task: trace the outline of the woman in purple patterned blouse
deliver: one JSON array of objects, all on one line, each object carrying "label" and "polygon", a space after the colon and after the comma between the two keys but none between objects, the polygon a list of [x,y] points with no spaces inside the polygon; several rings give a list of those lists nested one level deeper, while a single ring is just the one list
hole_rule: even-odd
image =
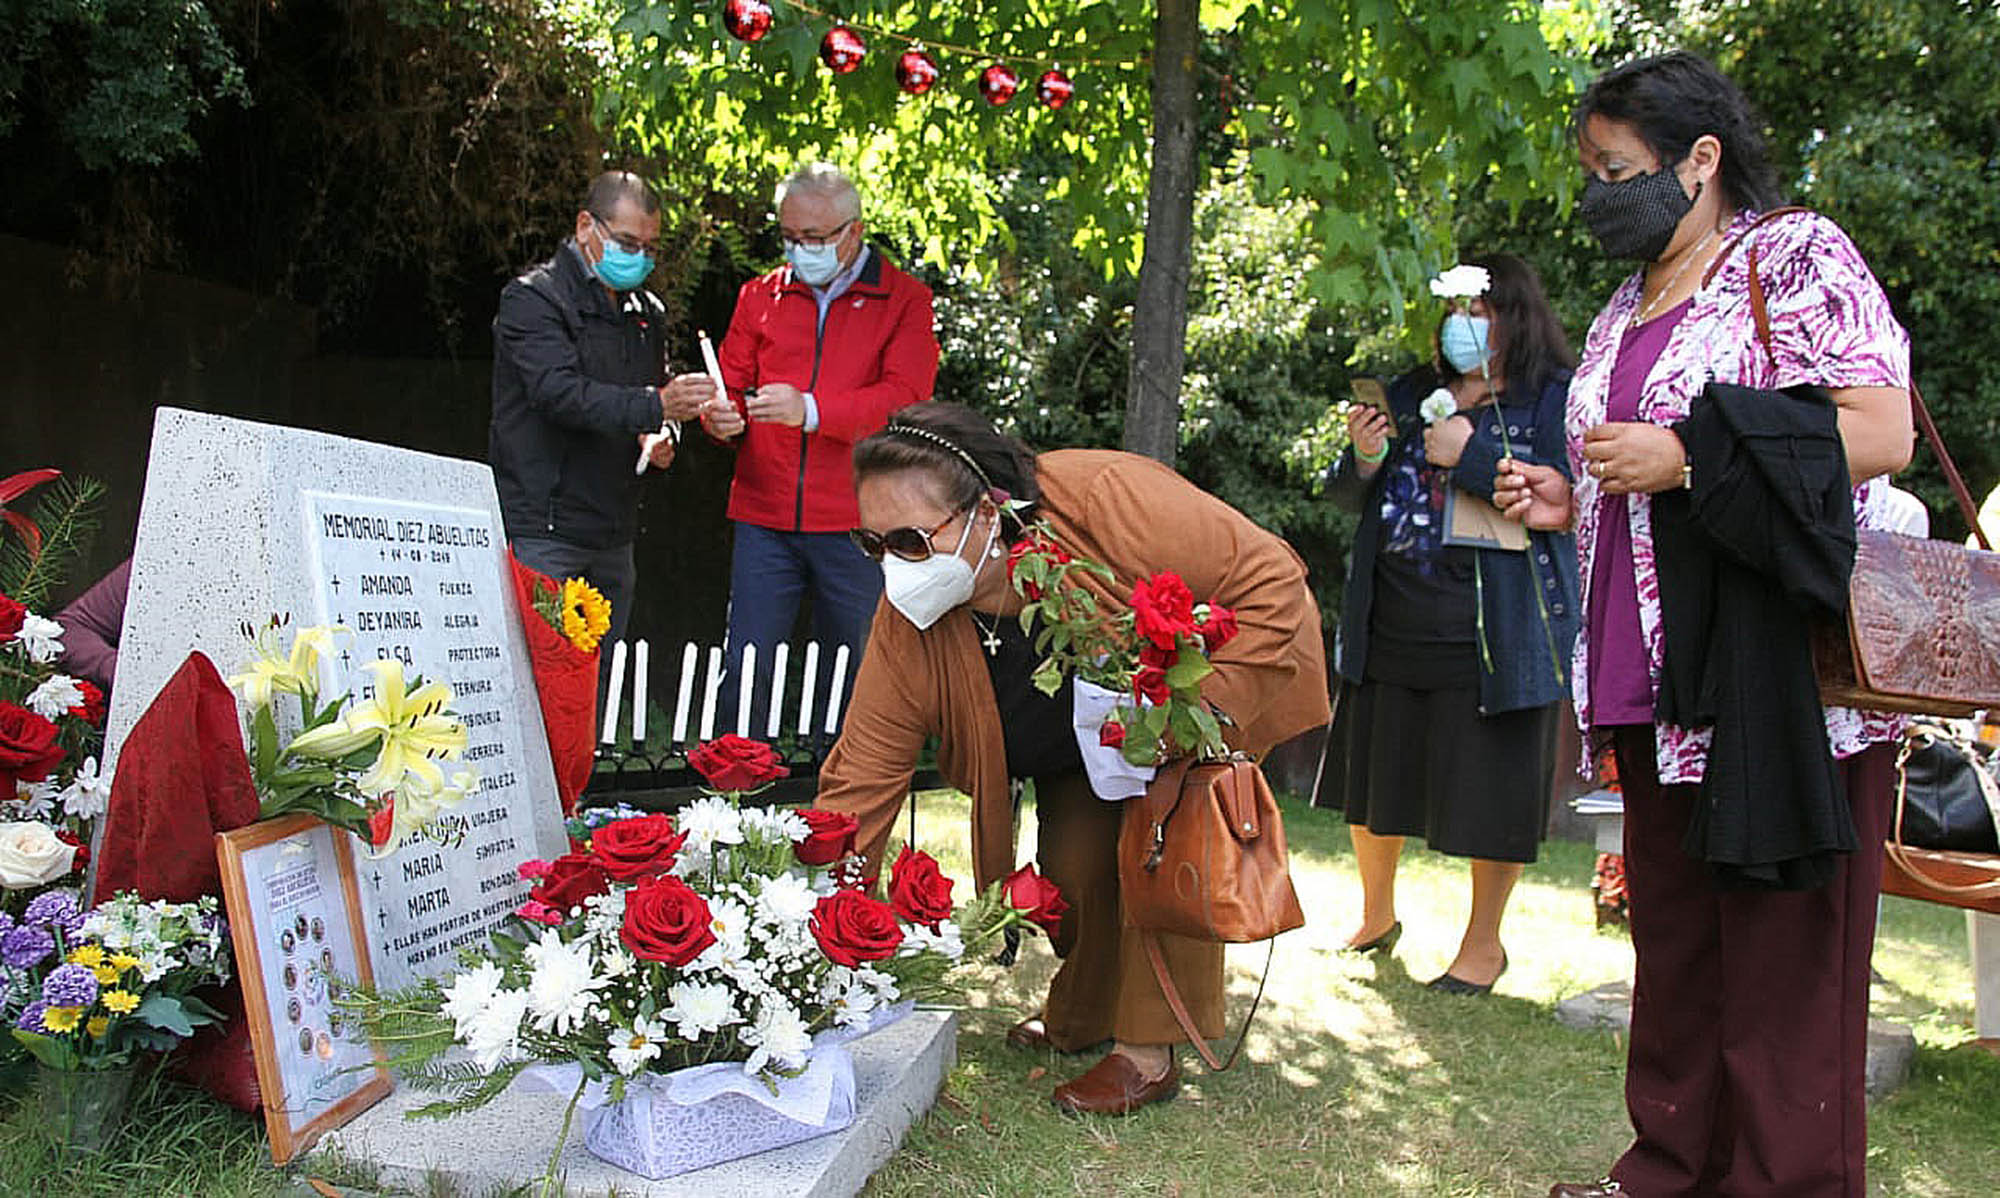
[{"label": "woman in purple patterned blouse", "polygon": [[[1780,200],[1754,113],[1742,93],[1707,61],[1681,51],[1624,65],[1595,80],[1580,103],[1576,125],[1585,186],[1578,209],[1609,255],[1643,263],[1594,320],[1570,392],[1567,427],[1575,484],[1550,467],[1501,462],[1494,502],[1531,527],[1577,529],[1585,627],[1576,644],[1572,696],[1586,736],[1612,740],[1626,803],[1626,854],[1637,965],[1625,1096],[1637,1138],[1603,1182],[1554,1186],[1551,1198],[1722,1194],[1863,1195],[1866,1025],[1871,950],[1897,720],[1880,714],[1826,709],[1825,740],[1845,785],[1858,851],[1836,857],[1831,881],[1810,889],[1730,888],[1682,843],[1700,803],[1714,728],[1686,728],[1656,719],[1666,640],[1654,535],[1655,495],[1700,486],[1677,431],[1710,381],[1768,390],[1815,383],[1830,395],[1861,527],[1880,517],[1871,492],[1907,463],[1912,447],[1907,338],[1864,260],[1834,222],[1809,212],[1779,217],[1748,234],[1771,323],[1768,349],[1751,315],[1749,254],[1731,252],[1709,278],[1720,251]],[[1810,668],[1769,680],[1774,691],[1812,696]]]}]

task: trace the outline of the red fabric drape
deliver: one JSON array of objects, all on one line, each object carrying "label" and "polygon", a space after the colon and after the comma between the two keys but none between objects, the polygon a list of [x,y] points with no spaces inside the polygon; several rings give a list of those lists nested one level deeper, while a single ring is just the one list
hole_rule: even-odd
[{"label": "red fabric drape", "polygon": [[[255,822],[260,807],[244,748],[236,700],[209,659],[197,651],[175,672],[128,734],[117,763],[98,857],[92,900],[131,890],[145,898],[182,902],[221,893],[214,835]],[[227,1021],[201,1030],[176,1053],[173,1064],[184,1077],[237,1108],[254,1113],[261,1106],[254,1059],[239,983],[232,981],[216,1003]]]},{"label": "red fabric drape", "polygon": [[536,592],[557,593],[558,582],[520,562],[509,552],[518,603],[547,736],[551,761],[564,815],[572,814],[594,766],[599,656],[597,651],[583,652],[533,611]]}]

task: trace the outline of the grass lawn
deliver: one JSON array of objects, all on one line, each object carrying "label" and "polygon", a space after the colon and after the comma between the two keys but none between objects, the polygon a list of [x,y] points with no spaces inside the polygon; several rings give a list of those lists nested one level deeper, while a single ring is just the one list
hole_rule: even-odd
[{"label": "grass lawn", "polygon": [[[1016,968],[980,966],[946,1094],[866,1191],[870,1197],[971,1195],[1541,1195],[1552,1180],[1596,1177],[1627,1142],[1621,1094],[1622,1046],[1612,1034],[1569,1031],[1552,1017],[1555,1001],[1630,972],[1630,944],[1621,933],[1594,931],[1587,885],[1592,855],[1586,846],[1552,843],[1519,889],[1506,926],[1511,968],[1489,1000],[1449,999],[1421,986],[1450,962],[1465,913],[1463,865],[1415,850],[1405,858],[1399,904],[1407,933],[1393,958],[1355,961],[1333,951],[1359,907],[1351,854],[1337,816],[1287,805],[1288,830],[1308,926],[1281,939],[1245,1063],[1217,1076],[1192,1065],[1182,1098],[1124,1120],[1073,1121],[1052,1111],[1048,1090],[1091,1060],[1021,1052],[1003,1044],[1006,1027],[1035,1006],[1054,964],[1042,940],[1029,941]],[[1911,1082],[1872,1112],[1870,1160],[1872,1194],[1990,1196],[2000,1185],[2000,1062],[1970,1045],[1971,981],[1961,912],[1889,898],[1877,951],[1876,1013],[1914,1026],[1920,1048]],[[31,1102],[0,1114],[0,1195],[307,1196],[305,1173],[270,1169],[259,1125],[170,1084],[138,1098],[131,1121],[106,1158],[57,1158],[42,1140]],[[920,803],[919,841],[962,877],[966,871],[963,799],[931,793]],[[1263,965],[1263,949],[1230,950],[1232,1012],[1240,1015]],[[366,1195],[366,1171],[322,1164],[315,1175]]]}]

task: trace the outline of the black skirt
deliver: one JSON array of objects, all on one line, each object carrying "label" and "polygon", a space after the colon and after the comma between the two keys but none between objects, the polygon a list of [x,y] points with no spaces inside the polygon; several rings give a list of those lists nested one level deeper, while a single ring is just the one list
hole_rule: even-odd
[{"label": "black skirt", "polygon": [[1488,716],[1479,714],[1477,687],[1415,688],[1371,679],[1361,684],[1342,682],[1326,761],[1313,805],[1344,810],[1347,820],[1381,836],[1421,836],[1433,850],[1456,856],[1532,864],[1546,824],[1556,756],[1560,703]]}]

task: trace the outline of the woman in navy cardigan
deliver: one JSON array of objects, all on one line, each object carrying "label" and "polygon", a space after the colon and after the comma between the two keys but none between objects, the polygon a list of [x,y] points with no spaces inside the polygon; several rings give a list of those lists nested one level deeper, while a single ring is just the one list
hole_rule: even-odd
[{"label": "woman in navy cardigan", "polygon": [[1439,325],[1436,364],[1401,376],[1388,387],[1390,415],[1357,403],[1347,417],[1351,443],[1330,476],[1330,496],[1361,517],[1349,563],[1338,646],[1340,688],[1331,745],[1316,804],[1345,809],[1364,890],[1362,918],[1344,945],[1351,952],[1389,951],[1401,934],[1393,888],[1404,837],[1422,835],[1433,850],[1471,859],[1471,913],[1456,956],[1432,988],[1461,995],[1487,994],[1508,964],[1499,929],[1509,895],[1541,839],[1555,765],[1559,715],[1577,622],[1575,541],[1568,533],[1528,532],[1525,547],[1479,547],[1448,527],[1448,504],[1490,506],[1494,467],[1507,455],[1564,467],[1563,418],[1573,357],[1533,267],[1515,256],[1498,254],[1467,260],[1490,274],[1487,292],[1454,308]]}]

